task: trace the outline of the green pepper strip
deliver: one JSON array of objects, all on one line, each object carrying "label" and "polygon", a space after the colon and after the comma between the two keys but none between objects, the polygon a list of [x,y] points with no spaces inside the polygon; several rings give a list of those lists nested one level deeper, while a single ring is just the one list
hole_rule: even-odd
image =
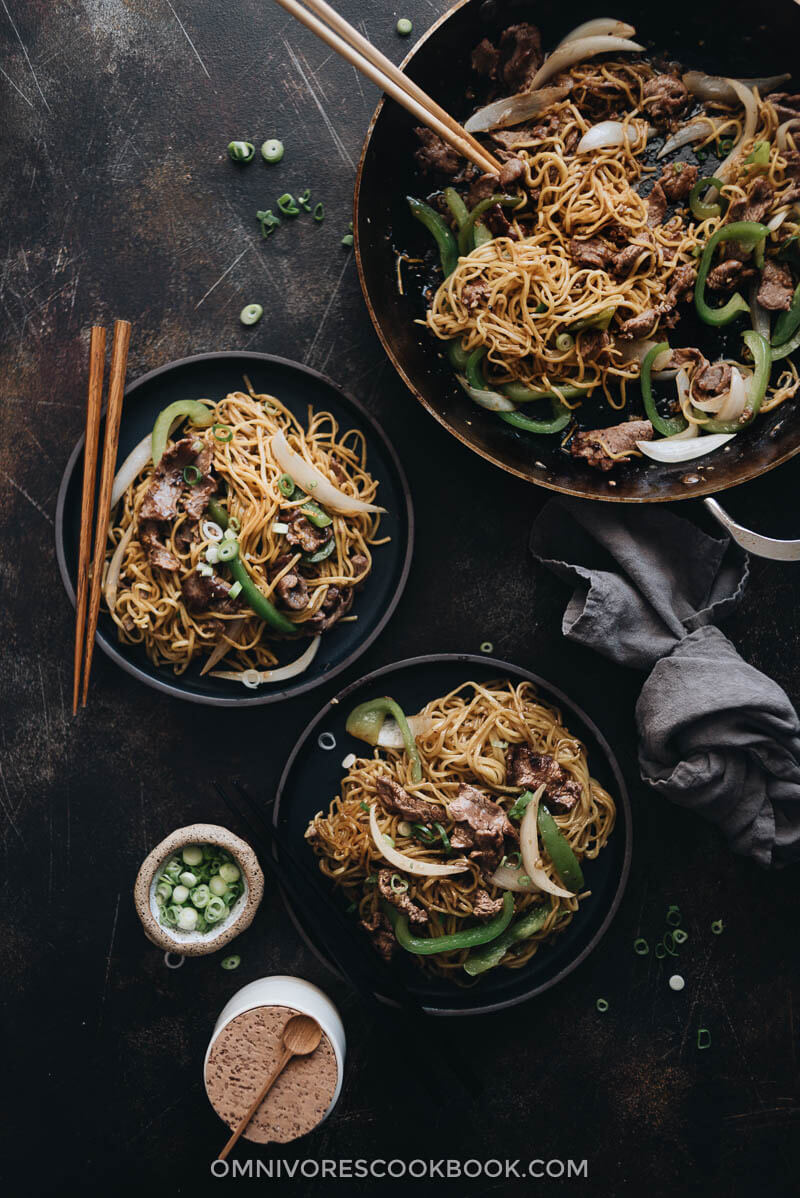
[{"label": "green pepper strip", "polygon": [[491,208],[497,205],[504,207],[516,207],[524,202],[523,197],[503,194],[494,194],[482,200],[471,209],[466,220],[460,229],[458,239],[458,249],[460,254],[467,255],[475,246],[474,226],[477,219]]},{"label": "green pepper strip", "polygon": [[159,413],[154,425],[151,440],[153,465],[157,466],[165,450],[170,428],[174,420],[179,417],[188,417],[196,427],[207,427],[213,422],[213,413],[211,409],[198,401],[190,400],[178,400],[169,405]]},{"label": "green pepper strip", "polygon": [[443,272],[446,278],[451,274],[458,262],[458,249],[455,237],[442,216],[428,205],[412,197],[406,197],[413,216],[431,233],[438,246]]},{"label": "green pepper strip", "polygon": [[521,820],[530,802],[533,798],[533,793],[527,790],[519,795],[512,807],[508,810],[508,815],[510,819]]},{"label": "green pepper strip", "polygon": [[407,754],[411,762],[411,775],[413,781],[418,782],[422,780],[422,768],[418,749],[404,712],[396,701],[387,696],[369,700],[359,705],[350,712],[345,725],[347,733],[376,746],[381,728],[387,715],[394,718],[400,729]]},{"label": "green pepper strip", "polygon": [[563,406],[557,396],[553,396],[552,405],[552,418],[548,420],[538,420],[518,412],[497,412],[499,418],[514,427],[528,432],[545,435],[555,434],[563,430],[568,425],[571,418],[571,412]]},{"label": "green pepper strip", "polygon": [[[537,400],[559,398],[553,391],[535,388],[519,382],[512,382],[502,385],[500,389],[506,397],[517,403],[533,402]],[[559,386],[559,390],[565,399],[584,398],[590,383],[582,386],[570,384]]]},{"label": "green pepper strip", "polygon": [[720,190],[724,185],[723,181],[714,176],[699,178],[692,188],[689,195],[689,206],[693,215],[700,221],[722,216],[722,207],[720,202],[706,203],[701,200],[700,195],[710,187],[714,187]]},{"label": "green pepper strip", "polygon": [[[242,597],[259,618],[279,632],[292,635],[298,633],[298,626],[289,621],[264,595],[252,580],[240,555],[238,541],[232,540],[227,542],[237,548],[234,556],[225,563],[235,581],[240,583]],[[215,500],[210,498],[208,505],[209,516],[224,530],[229,526],[228,512]]]},{"label": "green pepper strip", "polygon": [[476,249],[492,240],[493,236],[491,232],[485,224],[481,222],[476,222],[474,229],[474,247]]},{"label": "green pepper strip", "polygon": [[800,347],[800,330],[793,337],[778,348],[773,349],[771,353],[772,361],[774,362],[792,354]]},{"label": "green pepper strip", "polygon": [[303,560],[310,564],[316,564],[327,559],[332,554],[336,547],[336,542],[335,537],[331,536],[330,540],[320,549],[310,554],[305,554]]},{"label": "green pepper strip", "polygon": [[469,211],[463,199],[453,187],[447,187],[444,191],[444,197],[448,207],[454,218],[459,229],[461,228],[468,217]]},{"label": "green pepper strip", "polygon": [[565,887],[577,893],[584,887],[584,878],[580,864],[567,840],[555,822],[547,806],[540,802],[537,814],[537,823],[543,846],[550,858]]},{"label": "green pepper strip", "polygon": [[475,926],[452,934],[434,937],[417,937],[410,933],[407,917],[389,903],[382,903],[382,908],[392,924],[397,942],[407,951],[419,955],[427,956],[445,952],[458,951],[489,943],[501,935],[510,924],[514,911],[514,900],[512,892],[506,891],[503,897],[503,908],[500,914],[482,925]]},{"label": "green pepper strip", "polygon": [[499,965],[509,948],[515,944],[529,938],[542,928],[550,913],[551,908],[549,903],[543,903],[536,906],[509,925],[502,934],[485,947],[476,949],[470,952],[463,966],[466,973],[471,976],[477,976]]},{"label": "green pepper strip", "polygon": [[765,225],[755,222],[744,221],[731,224],[717,230],[708,240],[701,256],[695,287],[695,305],[699,316],[705,323],[715,326],[725,326],[740,313],[749,311],[749,306],[740,293],[736,292],[727,303],[719,308],[710,308],[705,299],[705,286],[717,245],[722,241],[735,240],[758,249],[759,245],[763,256],[763,244],[769,232]]},{"label": "green pepper strip", "polygon": [[451,365],[457,373],[462,373],[465,369],[468,360],[470,355],[463,347],[460,338],[456,337],[448,342],[446,352]]},{"label": "green pepper strip", "polygon": [[607,329],[616,310],[612,305],[601,310],[592,316],[574,323],[567,327],[570,334],[578,333],[587,329]]},{"label": "green pepper strip", "polygon": [[782,312],[777,319],[772,338],[772,347],[779,347],[789,340],[800,327],[800,283],[796,289],[789,310]]},{"label": "green pepper strip", "polygon": [[[319,528],[323,528],[332,524],[332,518],[317,504],[313,500],[309,500],[302,504],[300,509],[306,516],[312,524]],[[302,489],[295,486],[294,490],[289,498],[294,501],[306,494]]]},{"label": "green pepper strip", "polygon": [[[769,344],[762,335],[752,330],[747,330],[743,335],[743,340],[754,358],[754,371],[749,402],[750,412],[748,418],[729,421],[714,419],[704,420],[702,427],[705,432],[714,433],[737,433],[752,422],[759,412],[769,381],[773,357]],[[695,409],[694,414],[698,419],[703,419],[704,415],[701,411]]]},{"label": "green pepper strip", "polygon": [[683,416],[671,418],[664,417],[658,412],[652,392],[651,378],[652,366],[655,359],[670,348],[668,342],[663,342],[650,349],[642,362],[640,376],[640,386],[645,413],[656,431],[667,437],[682,432],[687,426],[687,421]]}]

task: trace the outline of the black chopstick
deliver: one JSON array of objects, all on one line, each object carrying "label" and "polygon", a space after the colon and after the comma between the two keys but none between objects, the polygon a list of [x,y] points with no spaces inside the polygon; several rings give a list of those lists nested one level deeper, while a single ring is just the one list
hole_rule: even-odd
[{"label": "black chopstick", "polygon": [[[251,795],[237,782],[233,782],[239,798],[234,798],[216,781],[215,788],[225,804],[247,826],[257,847],[264,851],[263,865],[270,870],[311,924],[322,934],[326,952],[344,979],[350,983],[373,1013],[393,1036],[397,1037],[399,1020],[405,1020],[410,1034],[403,1039],[408,1051],[419,1054],[420,1068],[414,1071],[419,1080],[438,1097],[445,1093],[430,1066],[442,1061],[472,1094],[479,1094],[484,1087],[460,1053],[452,1051],[441,1034],[433,1038],[425,1011],[396,975],[382,962],[378,961],[373,950],[339,909],[311,870],[297,857],[276,825],[267,820]],[[376,994],[379,987],[401,1010],[394,1010],[381,1003]],[[293,869],[286,870],[274,851],[284,852]],[[303,885],[297,885],[301,876]]]}]

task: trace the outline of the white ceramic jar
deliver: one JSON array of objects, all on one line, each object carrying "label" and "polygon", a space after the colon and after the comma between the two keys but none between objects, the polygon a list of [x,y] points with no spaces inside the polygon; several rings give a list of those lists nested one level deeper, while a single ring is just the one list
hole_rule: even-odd
[{"label": "white ceramic jar", "polygon": [[259,979],[244,986],[225,1005],[216,1023],[204,1058],[203,1075],[209,1101],[223,1120],[233,1128],[241,1118],[270,1069],[271,1058],[279,1055],[281,1029],[294,1013],[310,1014],[319,1024],[324,1035],[319,1048],[309,1058],[295,1058],[283,1073],[250,1123],[244,1137],[257,1142],[286,1142],[312,1130],[327,1118],[340,1096],[343,1078],[346,1044],[344,1028],[336,1007],[322,991],[308,981],[282,974]]}]

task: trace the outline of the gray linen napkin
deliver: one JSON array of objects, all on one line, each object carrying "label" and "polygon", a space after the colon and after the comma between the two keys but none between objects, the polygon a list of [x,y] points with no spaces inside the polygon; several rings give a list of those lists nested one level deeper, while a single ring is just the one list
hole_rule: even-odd
[{"label": "gray linen napkin", "polygon": [[752,857],[762,865],[781,865],[800,860],[800,722],[784,690],[745,661],[715,624],[740,602],[748,577],[747,556],[731,542],[710,537],[690,522],[655,507],[625,507],[561,500],[546,504],[531,534],[531,549],[535,558],[576,587],[563,617],[563,632],[568,638],[595,649],[617,663],[650,671],[636,706],[641,776],[666,798],[695,811],[718,826],[734,851]]}]

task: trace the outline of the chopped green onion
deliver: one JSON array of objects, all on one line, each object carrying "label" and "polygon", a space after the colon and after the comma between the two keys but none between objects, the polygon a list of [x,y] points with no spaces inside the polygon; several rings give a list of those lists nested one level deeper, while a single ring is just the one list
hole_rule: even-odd
[{"label": "chopped green onion", "polygon": [[413,27],[412,20],[405,18],[400,18],[396,24],[396,31],[401,36],[407,36],[411,34]]},{"label": "chopped green onion", "polygon": [[720,919],[712,922],[711,926],[711,930],[712,934],[717,935],[721,935],[724,929],[724,922]]},{"label": "chopped green onion", "polygon": [[229,562],[238,557],[238,543],[234,540],[226,540],[221,543],[218,548],[218,561],[223,562]]},{"label": "chopped green onion", "polygon": [[241,583],[237,580],[232,584],[228,593],[228,597],[232,599],[236,599],[242,591],[242,587]]},{"label": "chopped green onion", "polygon": [[446,853],[451,851],[451,845],[449,837],[442,824],[438,822],[434,822],[433,827],[439,835]]},{"label": "chopped green onion", "polygon": [[666,953],[674,957],[678,956],[674,946],[674,938],[672,932],[667,932],[662,939],[662,943]]},{"label": "chopped green onion", "polygon": [[519,852],[515,852],[507,856],[505,863],[509,868],[518,869],[521,865],[521,855]]},{"label": "chopped green onion", "polygon": [[404,837],[410,837],[412,834],[412,826],[410,822],[406,820],[402,820],[398,823],[397,830],[399,834]]},{"label": "chopped green onion", "polygon": [[278,487],[282,495],[287,498],[291,498],[295,489],[295,485],[293,480],[288,474],[284,473],[278,478]]},{"label": "chopped green onion", "polygon": [[685,943],[688,939],[688,933],[678,927],[672,934],[673,943],[680,945]]},{"label": "chopped green onion", "polygon": [[241,163],[248,163],[253,159],[255,152],[253,144],[245,141],[231,141],[227,147],[229,156],[234,161]]},{"label": "chopped green onion", "polygon": [[396,873],[393,873],[390,878],[390,888],[393,893],[400,894],[405,893],[408,889],[408,881]]},{"label": "chopped green onion", "polygon": [[219,869],[219,875],[229,885],[235,883],[240,877],[240,869],[232,862],[224,862]]},{"label": "chopped green onion", "polygon": [[341,245],[345,247],[352,247],[354,243],[354,238],[352,233],[347,233],[341,240]]},{"label": "chopped green onion", "polygon": [[270,164],[274,164],[280,161],[284,155],[284,145],[279,139],[273,138],[264,141],[261,146],[261,155],[264,160]]},{"label": "chopped green onion", "polygon": [[562,353],[567,352],[574,347],[574,337],[567,333],[556,335],[555,344],[557,350]]},{"label": "chopped green onion", "polygon": [[711,1044],[711,1034],[708,1028],[700,1027],[697,1032],[697,1048],[701,1050],[709,1048]]},{"label": "chopped green onion", "polygon": [[416,835],[428,843],[431,843],[435,838],[435,836],[431,829],[426,825],[420,823],[416,823],[411,826],[416,833]]},{"label": "chopped green onion", "polygon": [[324,221],[325,211],[323,202],[318,202],[315,206],[313,212],[313,217],[316,222],[320,223]]},{"label": "chopped green onion", "polygon": [[297,202],[299,206],[303,208],[306,212],[310,212],[311,210],[309,203],[311,193],[309,189],[305,189],[304,192],[297,197]]},{"label": "chopped green onion", "polygon": [[240,313],[240,321],[243,325],[248,326],[253,325],[259,321],[263,315],[264,310],[261,304],[253,303],[245,306]]},{"label": "chopped green onion", "polygon": [[271,235],[281,222],[279,218],[275,217],[271,210],[256,212],[256,218],[261,224],[262,237],[266,238]]},{"label": "chopped green onion", "polygon": [[206,921],[210,924],[219,922],[229,914],[229,909],[221,896],[213,896],[209,901],[204,912]]},{"label": "chopped green onion", "polygon": [[183,861],[186,865],[197,866],[203,861],[203,851],[201,847],[196,845],[189,845],[183,848],[181,855]]},{"label": "chopped green onion", "polygon": [[277,201],[277,206],[280,212],[286,216],[294,216],[298,215],[300,210],[291,194],[287,192],[280,196]]},{"label": "chopped green onion", "polygon": [[609,1008],[609,1002],[604,998],[598,998],[596,1001],[596,1008],[598,1012],[603,1013],[607,1012]]},{"label": "chopped green onion", "polygon": [[185,482],[189,485],[196,485],[203,477],[202,473],[195,465],[187,465],[183,470],[182,475]]},{"label": "chopped green onion", "polygon": [[486,641],[481,644],[480,649],[481,653],[489,654],[493,652],[494,647],[492,642]]},{"label": "chopped green onion", "polygon": [[359,805],[361,810],[368,813],[369,811],[369,805],[363,800],[361,800]]},{"label": "chopped green onion", "polygon": [[238,518],[234,515],[230,515],[228,522],[229,528],[235,535],[241,531],[241,524]]},{"label": "chopped green onion", "polygon": [[678,905],[672,904],[668,909],[666,917],[666,922],[672,927],[679,927],[681,920],[681,915]]},{"label": "chopped green onion", "polygon": [[212,429],[213,436],[218,442],[227,443],[231,441],[233,436],[233,430],[229,426],[222,424],[215,424]]},{"label": "chopped green onion", "polygon": [[508,812],[509,818],[516,820],[521,820],[529,804],[533,797],[532,792],[525,790],[518,797]]},{"label": "chopped green onion", "polygon": [[181,931],[190,932],[195,930],[198,920],[198,913],[194,907],[186,907],[181,909],[178,916],[177,923],[178,927]]},{"label": "chopped green onion", "polygon": [[234,970],[238,968],[241,962],[241,957],[237,954],[233,954],[224,958],[221,962],[221,968],[228,971]]},{"label": "chopped green onion", "polygon": [[155,889],[155,898],[157,906],[164,906],[171,897],[172,893],[172,886],[168,883],[163,881],[158,883]]},{"label": "chopped green onion", "polygon": [[685,986],[685,980],[680,974],[674,974],[669,979],[669,985],[672,990],[678,992],[683,990]]},{"label": "chopped green onion", "polygon": [[207,904],[211,897],[211,893],[207,884],[202,884],[193,890],[191,896],[193,905],[199,909],[203,909]]},{"label": "chopped green onion", "polygon": [[179,884],[174,888],[172,896],[174,902],[179,905],[183,905],[189,897],[189,891],[187,887]]},{"label": "chopped green onion", "polygon": [[192,871],[183,871],[180,876],[180,883],[190,889],[196,886],[199,880],[197,876]]},{"label": "chopped green onion", "polygon": [[666,951],[664,946],[662,942],[656,944],[654,952],[657,959],[662,959],[666,956]]},{"label": "chopped green onion", "polygon": [[723,138],[718,141],[718,150],[724,155],[729,153],[733,149],[734,143],[732,139],[728,138]]},{"label": "chopped green onion", "polygon": [[634,942],[634,950],[637,955],[647,955],[649,952],[649,945],[647,940],[643,938],[637,938]]}]

